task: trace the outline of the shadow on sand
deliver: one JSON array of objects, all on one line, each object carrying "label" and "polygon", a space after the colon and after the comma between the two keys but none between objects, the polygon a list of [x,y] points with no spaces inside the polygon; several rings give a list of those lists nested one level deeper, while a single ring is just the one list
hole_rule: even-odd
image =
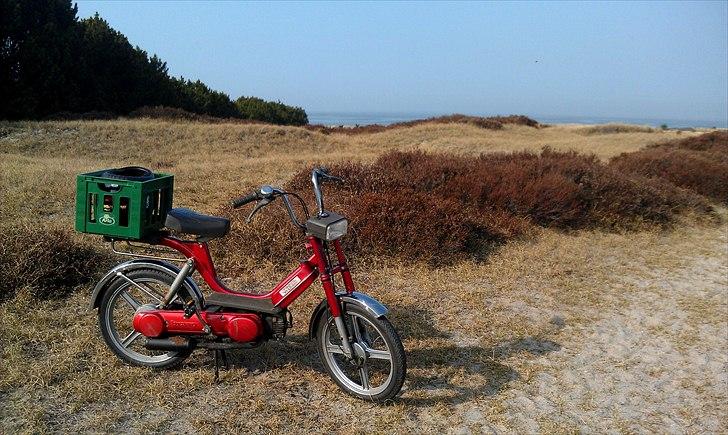
[{"label": "shadow on sand", "polygon": [[[436,328],[430,312],[420,308],[396,307],[392,312],[405,344],[408,366],[406,392],[397,402],[418,406],[430,406],[437,403],[458,404],[481,397],[493,396],[506,388],[508,383],[519,378],[519,373],[503,362],[510,356],[520,353],[540,356],[562,349],[559,344],[545,337],[549,333],[500,342],[492,346],[460,345],[454,343],[449,334]],[[306,335],[291,335],[282,342],[270,342],[255,349],[230,353],[229,358],[233,368],[244,368],[253,373],[265,372],[290,364],[306,367],[320,372],[326,376],[318,357],[315,345]],[[429,340],[428,344],[421,348],[408,348],[406,340]]]}]

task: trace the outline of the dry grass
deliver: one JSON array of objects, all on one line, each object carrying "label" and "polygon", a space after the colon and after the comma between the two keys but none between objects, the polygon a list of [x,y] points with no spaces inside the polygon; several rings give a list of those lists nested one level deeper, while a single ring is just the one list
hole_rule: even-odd
[{"label": "dry grass", "polygon": [[[728,400],[723,386],[728,309],[725,296],[725,228],[687,219],[679,228],[626,234],[583,231],[566,234],[538,228],[534,238],[508,243],[481,263],[465,261],[434,270],[425,265],[360,259],[353,264],[358,287],[387,303],[405,342],[411,368],[403,397],[390,406],[377,406],[343,396],[324,375],[311,343],[305,339],[308,315],[321,296],[312,290],[293,308],[296,323],[289,340],[234,354],[234,369],[223,373],[223,384],[212,384],[211,355],[197,352],[180,370],[162,373],[122,366],[100,340],[94,315],[86,310],[90,289],[83,284],[67,299],[46,302],[33,299],[31,289],[22,286],[14,298],[0,305],[0,432],[185,432],[333,432],[558,431],[728,431],[724,417]],[[576,126],[556,126],[540,129],[516,126],[491,131],[462,124],[422,125],[367,135],[321,134],[291,127],[128,120],[124,121],[0,123],[0,225],[32,225],[42,232],[46,221],[71,229],[73,220],[73,178],[76,173],[111,166],[140,164],[176,173],[175,205],[211,212],[249,186],[267,183],[282,184],[303,166],[322,160],[372,162],[384,152],[394,150],[444,151],[466,156],[495,151],[539,151],[543,146],[594,153],[603,159],[678,137],[675,132],[623,133],[585,136]],[[655,340],[675,352],[630,354],[618,362],[610,354],[643,348],[643,343],[622,340],[649,327],[638,319],[652,319]],[[240,274],[248,286],[267,289],[277,276],[274,263],[260,263],[255,270],[227,269],[226,274]],[[712,306],[693,303],[689,297],[672,295],[671,283],[680,281],[701,290]],[[633,394],[626,404],[613,401],[621,389]],[[72,235],[78,243],[100,243],[97,237]],[[682,355],[706,355],[706,362],[678,359]],[[603,336],[619,327],[627,328],[624,336]],[[675,305],[655,305],[676,296]],[[620,314],[629,315],[622,324],[613,324]],[[681,399],[676,404],[654,391]],[[584,377],[573,377],[575,363]],[[652,367],[650,375],[636,362]],[[594,379],[609,380],[593,388]],[[669,414],[677,426],[664,422]],[[593,344],[601,336],[603,347]]]}]

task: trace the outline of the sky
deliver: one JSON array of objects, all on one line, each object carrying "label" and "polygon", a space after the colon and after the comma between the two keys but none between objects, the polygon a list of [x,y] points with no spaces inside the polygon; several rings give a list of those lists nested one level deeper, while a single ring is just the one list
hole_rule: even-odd
[{"label": "sky", "polygon": [[79,17],[85,18],[98,12],[110,25],[127,36],[131,43],[163,58],[171,75],[200,80],[232,97],[250,95],[300,106],[310,112],[466,113],[475,115],[518,114],[549,116],[579,116],[728,121],[728,2],[649,2],[597,3],[551,2],[459,3],[441,2],[273,3],[137,1],[78,1]]}]

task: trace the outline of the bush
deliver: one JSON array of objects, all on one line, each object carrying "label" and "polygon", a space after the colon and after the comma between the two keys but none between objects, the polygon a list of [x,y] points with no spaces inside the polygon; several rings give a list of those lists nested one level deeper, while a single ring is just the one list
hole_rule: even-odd
[{"label": "bush", "polygon": [[[420,260],[435,264],[446,264],[461,258],[479,258],[494,246],[527,233],[534,225],[565,230],[592,228],[612,230],[634,230],[649,225],[668,225],[680,212],[691,211],[701,214],[712,214],[712,209],[700,196],[667,183],[642,177],[627,177],[593,157],[570,152],[557,152],[546,149],[541,153],[495,153],[473,158],[417,152],[390,152],[371,164],[348,163],[331,166],[331,172],[347,180],[341,185],[326,184],[326,208],[342,213],[350,219],[351,231],[345,242],[353,253],[360,255],[390,255],[406,260]],[[218,253],[231,266],[239,266],[243,260],[228,253],[235,247],[245,246],[243,256],[253,259],[291,260],[301,258],[300,236],[287,222],[280,209],[276,214],[263,213],[253,225],[234,226],[230,240],[223,241]],[[296,174],[288,185],[289,191],[310,192],[310,173],[308,169]]]},{"label": "bush", "polygon": [[624,153],[610,160],[609,166],[621,172],[636,175],[668,182],[675,186],[692,190],[700,194],[724,204],[728,204],[728,132],[719,131],[677,141],[654,145],[633,153]]},{"label": "bush", "polygon": [[3,240],[0,246],[0,300],[10,298],[21,288],[28,287],[33,295],[41,299],[49,299],[63,297],[70,293],[75,286],[89,282],[92,274],[108,259],[108,255],[89,248],[75,241],[68,232],[58,229],[41,229],[27,225],[15,225],[3,228]]},{"label": "bush", "polygon": [[[498,210],[529,221],[541,226],[568,229],[599,227],[632,228],[645,222],[664,223],[668,221],[673,210],[696,207],[701,201],[687,202],[685,197],[673,201],[671,194],[675,189],[670,186],[645,185],[638,180],[628,179],[599,162],[595,157],[580,155],[574,152],[555,152],[546,148],[540,155],[526,152],[485,154],[475,159],[470,158],[429,154],[418,152],[394,152],[383,156],[371,166],[353,165],[334,167],[335,172],[348,179],[357,179],[355,186],[348,191],[354,195],[371,191],[382,193],[404,190],[457,199],[461,204],[481,211]],[[295,180],[301,180],[302,173]]]},{"label": "bush", "polygon": [[376,124],[361,126],[351,126],[331,127],[320,125],[307,125],[307,129],[320,132],[324,134],[341,133],[350,135],[376,133],[392,129],[411,127],[430,123],[439,124],[459,123],[473,125],[481,128],[497,130],[502,129],[504,124],[508,124],[523,125],[531,127],[543,127],[537,121],[522,115],[499,116],[493,117],[481,117],[458,114],[449,115],[409,121],[395,123],[385,126]]},{"label": "bush", "polygon": [[624,133],[652,133],[656,131],[653,128],[645,126],[622,124],[603,124],[594,126],[586,127],[579,129],[580,134],[588,135],[611,134]]}]

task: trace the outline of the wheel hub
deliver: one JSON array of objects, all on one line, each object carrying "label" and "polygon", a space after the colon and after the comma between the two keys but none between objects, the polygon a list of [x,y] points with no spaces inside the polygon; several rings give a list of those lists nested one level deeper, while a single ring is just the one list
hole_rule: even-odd
[{"label": "wheel hub", "polygon": [[355,365],[359,366],[363,365],[366,361],[367,357],[366,352],[363,346],[357,342],[352,344],[352,360]]}]

